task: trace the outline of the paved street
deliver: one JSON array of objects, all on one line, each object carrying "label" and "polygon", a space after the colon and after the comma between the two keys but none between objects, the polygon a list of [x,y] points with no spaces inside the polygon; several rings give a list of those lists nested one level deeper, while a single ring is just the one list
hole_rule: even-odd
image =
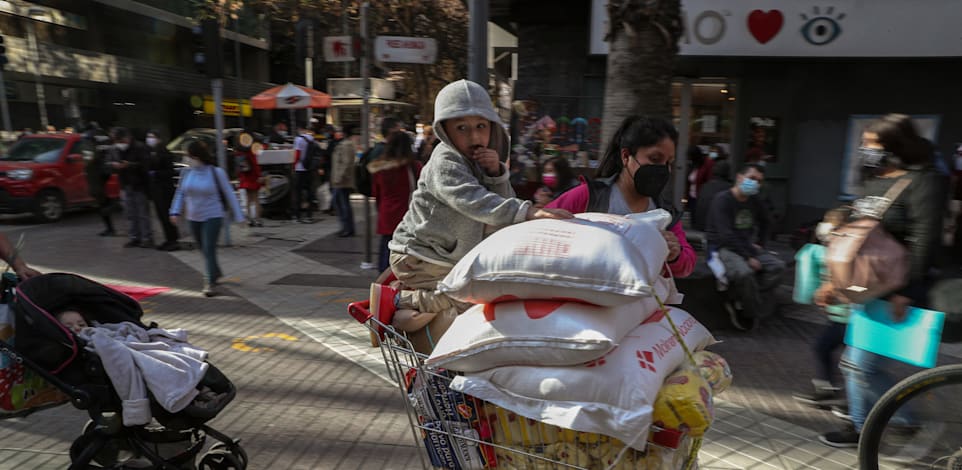
[{"label": "paved street", "polygon": [[[210,424],[231,436],[241,438],[253,469],[418,469],[420,461],[396,386],[389,382],[380,352],[370,347],[367,330],[345,315],[345,303],[366,297],[373,271],[360,270],[363,238],[337,239],[337,222],[332,216],[310,225],[268,220],[263,228],[233,227],[232,245],[218,252],[227,278],[220,296],[208,299],[200,295],[202,259],[196,250],[167,252],[123,247],[124,238],[98,238],[99,222],[94,215],[80,213],[52,225],[33,225],[28,221],[4,220],[1,229],[13,239],[26,232],[25,258],[41,270],[75,272],[105,283],[171,287],[170,291],[144,300],[147,321],[190,330],[190,342],[210,351],[210,358],[238,387],[237,399]],[[716,399],[717,418],[700,456],[701,469],[842,469],[854,466],[854,452],[831,449],[815,442],[816,434],[842,424],[828,413],[796,405],[789,393],[807,386],[813,372],[808,345],[823,320],[808,308],[786,305],[781,314],[750,334],[717,329],[713,332],[723,342],[714,348],[730,361],[736,378],[733,388]],[[0,469],[61,469],[67,467],[69,445],[82,428],[87,415],[67,405],[21,418],[0,421]],[[356,214],[363,214],[359,202],[355,201]],[[702,318],[722,311],[697,313]],[[363,221],[358,219],[359,233],[363,233]]]}]

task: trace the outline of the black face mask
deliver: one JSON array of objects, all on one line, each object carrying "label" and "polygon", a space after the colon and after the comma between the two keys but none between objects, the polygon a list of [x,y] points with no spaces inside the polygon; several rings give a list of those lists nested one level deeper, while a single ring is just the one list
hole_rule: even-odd
[{"label": "black face mask", "polygon": [[648,164],[639,166],[633,177],[634,188],[639,195],[655,198],[661,195],[670,177],[670,171],[668,165],[658,164]]}]

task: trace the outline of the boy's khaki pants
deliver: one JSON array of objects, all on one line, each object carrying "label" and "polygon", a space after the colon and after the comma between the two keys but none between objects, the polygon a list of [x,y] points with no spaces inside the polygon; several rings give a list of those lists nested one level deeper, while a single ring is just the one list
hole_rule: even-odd
[{"label": "boy's khaki pants", "polygon": [[451,309],[457,314],[462,313],[472,306],[472,304],[458,301],[445,294],[436,292],[437,284],[450,272],[451,268],[424,261],[414,256],[392,252],[390,256],[390,266],[398,280],[402,282],[405,290],[400,290],[397,309],[413,309],[422,312],[443,313]]}]

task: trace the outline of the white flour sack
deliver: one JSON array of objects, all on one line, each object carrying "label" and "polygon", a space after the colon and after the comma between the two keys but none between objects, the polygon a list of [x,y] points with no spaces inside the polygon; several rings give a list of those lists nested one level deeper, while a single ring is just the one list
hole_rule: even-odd
[{"label": "white flour sack", "polygon": [[573,220],[538,219],[503,228],[484,240],[461,259],[438,286],[438,290],[459,300],[478,304],[520,299],[541,299],[574,300],[605,306],[621,305],[653,293],[652,285],[659,276],[668,254],[667,244],[660,232],[670,221],[670,214],[660,209],[629,217],[595,213],[578,214]]},{"label": "white flour sack", "polygon": [[[494,404],[521,416],[572,430],[612,436],[639,450],[644,449],[652,419],[652,406],[666,377],[677,369],[685,359],[683,349],[673,334],[667,318],[659,313],[634,329],[607,355],[579,366],[565,367],[509,366],[456,377],[452,380],[451,388]],[[668,311],[692,352],[716,342],[706,329],[686,311],[672,308]]]},{"label": "white flour sack", "polygon": [[572,366],[598,358],[610,350],[629,332],[660,309],[654,297],[645,297],[617,307],[599,307],[576,302],[534,299],[477,305],[455,318],[453,324],[439,340],[426,364],[460,372],[475,372],[500,366],[521,365]]}]

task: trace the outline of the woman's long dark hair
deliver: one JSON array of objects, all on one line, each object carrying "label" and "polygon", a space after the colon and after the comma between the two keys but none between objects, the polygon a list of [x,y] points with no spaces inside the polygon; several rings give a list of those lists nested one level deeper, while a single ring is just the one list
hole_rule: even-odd
[{"label": "woman's long dark hair", "polygon": [[621,149],[627,149],[631,155],[635,154],[639,148],[649,147],[655,145],[666,137],[671,139],[677,146],[678,132],[670,121],[659,117],[641,116],[634,115],[625,119],[611,138],[605,154],[596,173],[596,178],[606,178],[619,174],[623,169],[623,164],[621,158]]},{"label": "woman's long dark hair", "polygon": [[876,133],[879,142],[885,150],[892,153],[899,160],[889,163],[899,167],[917,165],[924,165],[932,163],[933,146],[929,141],[918,134],[915,124],[909,116],[904,114],[887,114],[878,120],[871,123],[865,128],[865,132]]},{"label": "woman's long dark hair", "polygon": [[213,156],[205,143],[195,140],[188,145],[187,150],[188,155],[199,160],[204,164],[209,165],[214,165],[215,161]]},{"label": "woman's long dark hair", "polygon": [[412,148],[413,144],[413,140],[408,133],[402,131],[394,134],[389,140],[386,145],[385,152],[385,157],[394,159],[414,158],[414,154]]}]

